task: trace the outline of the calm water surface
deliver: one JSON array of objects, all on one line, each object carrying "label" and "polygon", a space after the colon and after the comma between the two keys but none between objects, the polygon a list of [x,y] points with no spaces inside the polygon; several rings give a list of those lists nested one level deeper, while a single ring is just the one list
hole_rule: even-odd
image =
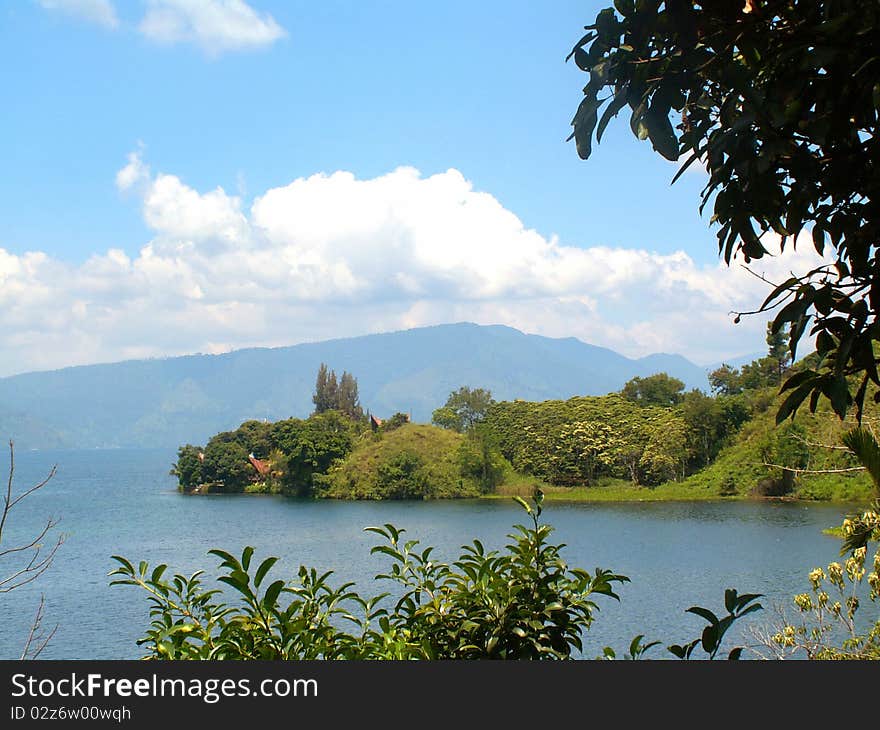
[{"label": "calm water surface", "polygon": [[[148,624],[147,601],[134,587],[109,587],[107,573],[115,566],[109,556],[119,553],[134,561],[165,562],[174,572],[212,571],[217,563],[206,551],[217,546],[238,554],[245,545],[254,545],[257,557],[275,555],[282,557],[274,573],[293,577],[299,564],[335,571],[338,580],[355,580],[363,593],[374,594],[387,589],[372,578],[388,566],[382,557],[368,555],[377,538],[362,528],[389,522],[406,529],[408,536],[436,547],[439,558],[455,559],[459,546],[477,537],[488,547],[503,547],[511,526],[526,517],[520,508],[508,501],[403,502],[308,502],[269,496],[182,497],[168,471],[176,455],[172,450],[100,450],[16,453],[16,485],[21,489],[41,479],[56,462],[59,472],[47,487],[20,504],[10,519],[4,545],[33,532],[49,514],[61,518],[59,529],[68,536],[51,569],[34,584],[0,597],[0,658],[16,658],[41,594],[46,595],[48,623],[59,628],[43,659],[131,659],[143,654],[135,643]],[[608,568],[632,578],[620,591],[621,603],[599,596],[601,610],[587,637],[586,657],[596,657],[607,644],[622,653],[638,632],[671,644],[695,638],[703,622],[683,611],[691,605],[704,605],[720,613],[724,588],[765,594],[764,607],[790,602],[790,596],[807,589],[806,571],[837,559],[838,541],[823,535],[820,530],[839,523],[848,509],[838,505],[731,503],[694,504],[684,503],[597,505],[551,503],[545,512],[557,542],[567,543],[563,554],[570,565],[587,569]],[[753,625],[770,621],[772,610],[755,613]]]}]

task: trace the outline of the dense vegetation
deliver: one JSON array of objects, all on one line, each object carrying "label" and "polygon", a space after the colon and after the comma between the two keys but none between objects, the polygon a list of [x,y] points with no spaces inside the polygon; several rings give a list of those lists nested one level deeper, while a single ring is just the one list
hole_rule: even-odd
[{"label": "dense vegetation", "polygon": [[[554,498],[631,498],[650,488],[652,498],[699,499],[748,495],[847,500],[868,497],[871,483],[840,439],[853,420],[839,420],[828,405],[819,404],[815,413],[799,413],[779,428],[774,421],[779,386],[790,373],[811,367],[816,356],[809,356],[790,368],[782,336],[767,326],[768,354],[737,369],[724,364],[709,375],[713,395],[694,389],[685,393],[683,382],[664,373],[631,379],[620,392],[552,401],[495,401],[487,389],[460,387],[434,413],[434,426],[411,424],[406,413],[368,421],[358,401],[356,380],[346,372],[340,380],[323,364],[316,378],[315,411],[308,419],[287,419],[273,423],[247,421],[234,431],[215,434],[205,447],[181,446],[173,471],[184,491],[266,492],[344,499],[387,499],[472,497],[496,492],[526,494],[539,484]],[[870,421],[878,416],[877,407],[867,406],[863,415]]]},{"label": "dense vegetation", "polygon": [[686,159],[675,179],[696,160],[709,172],[699,207],[711,206],[720,254],[729,265],[737,255],[746,264],[801,240],[827,259],[809,272],[794,273],[774,286],[757,312],[776,310],[773,331],[788,330],[791,358],[802,338],[815,339],[818,359],[786,380],[788,395],[778,408],[781,420],[806,401],[812,411],[825,398],[841,419],[853,404],[859,419],[871,384],[879,388],[877,314],[880,307],[880,178],[877,174],[880,70],[875,49],[880,45],[880,5],[874,0],[748,0],[744,2],[705,2],[618,0],[600,12],[568,55],[589,78],[572,124],[578,155],[585,160],[591,156],[593,136],[599,141],[608,123],[628,106],[632,132],[668,160]]},{"label": "dense vegetation", "polygon": [[466,438],[456,433],[427,425],[405,424],[389,432],[371,434],[345,459],[336,462],[320,480],[316,496],[347,499],[414,499],[465,497],[474,497],[480,494],[480,483],[462,464],[460,456],[466,443]]}]

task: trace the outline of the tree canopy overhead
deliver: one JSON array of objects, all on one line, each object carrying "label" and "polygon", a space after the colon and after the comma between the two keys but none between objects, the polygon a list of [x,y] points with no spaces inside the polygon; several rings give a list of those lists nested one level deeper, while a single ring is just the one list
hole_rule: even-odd
[{"label": "tree canopy overhead", "polygon": [[[777,283],[758,311],[776,310],[773,331],[789,330],[788,345],[793,360],[804,335],[815,336],[820,365],[795,372],[782,386],[789,393],[778,411],[779,421],[792,414],[808,398],[813,411],[823,394],[842,418],[854,403],[859,418],[869,382],[880,385],[874,344],[880,337],[876,314],[880,305],[880,170],[880,143],[877,138],[880,98],[880,4],[875,0],[710,0],[696,3],[679,0],[615,0],[614,7],[602,10],[568,56],[590,77],[572,123],[578,155],[586,160],[612,118],[629,106],[631,131],[668,160],[685,159],[674,180],[695,161],[704,165],[710,177],[701,195],[700,211],[710,204],[720,253],[728,265],[738,253],[746,264],[794,244],[800,233],[807,233],[817,252],[833,262]],[[847,376],[858,376],[859,382],[850,389]]]}]

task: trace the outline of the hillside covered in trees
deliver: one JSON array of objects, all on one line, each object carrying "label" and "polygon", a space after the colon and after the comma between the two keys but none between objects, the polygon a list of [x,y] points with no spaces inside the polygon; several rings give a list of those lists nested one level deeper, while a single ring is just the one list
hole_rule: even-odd
[{"label": "hillside covered in trees", "polygon": [[[433,412],[433,425],[410,423],[409,415],[400,413],[384,421],[363,411],[355,376],[345,371],[340,377],[323,362],[316,376],[313,413],[305,419],[290,418],[274,422],[251,420],[211,438],[205,446],[181,446],[173,472],[186,492],[252,492],[339,499],[411,499],[472,497],[496,493],[525,493],[538,486],[557,498],[597,499],[612,486],[621,498],[707,498],[741,496],[800,497],[810,499],[857,499],[870,495],[870,483],[839,439],[848,426],[823,407],[776,426],[779,384],[791,371],[779,334],[768,333],[768,355],[736,369],[724,364],[711,374],[711,396],[665,373],[633,377],[620,391],[603,396],[579,396],[563,400],[527,401],[495,401],[488,389],[462,386]],[[794,368],[809,366],[809,358]]]}]

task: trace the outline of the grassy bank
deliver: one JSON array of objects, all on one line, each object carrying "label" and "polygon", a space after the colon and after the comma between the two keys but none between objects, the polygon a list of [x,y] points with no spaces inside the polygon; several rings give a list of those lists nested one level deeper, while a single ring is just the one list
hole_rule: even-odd
[{"label": "grassy bank", "polygon": [[[722,496],[714,482],[702,483],[698,480],[690,479],[680,482],[668,482],[655,487],[634,486],[630,481],[615,479],[602,479],[595,486],[567,487],[552,486],[534,479],[518,475],[501,485],[495,494],[485,495],[486,499],[508,498],[512,496],[529,496],[536,486],[544,492],[546,501],[597,502],[729,501],[761,499],[773,499],[757,497],[747,492]],[[873,497],[870,486],[859,484],[855,487],[851,482],[834,485],[829,482],[821,491],[814,489],[802,489],[783,499],[794,501],[838,503],[843,504],[867,504]],[[821,497],[811,496],[818,492]]]}]

